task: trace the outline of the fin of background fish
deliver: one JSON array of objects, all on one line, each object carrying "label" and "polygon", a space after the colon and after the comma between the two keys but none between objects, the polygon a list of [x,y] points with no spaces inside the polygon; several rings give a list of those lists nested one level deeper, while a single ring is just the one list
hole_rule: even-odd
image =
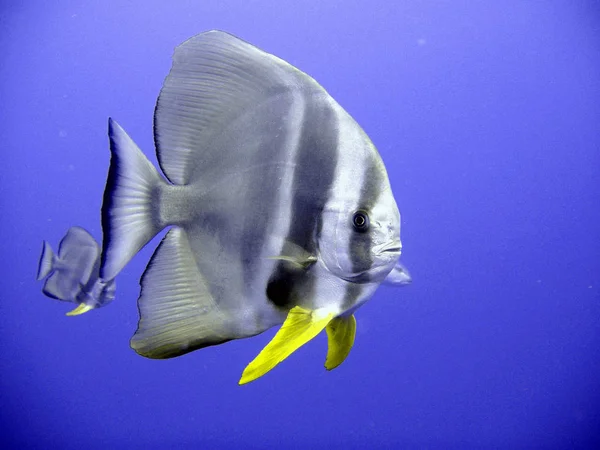
[{"label": "fin of background fish", "polygon": [[79,304],[75,309],[65,314],[68,316],[77,316],[98,308],[105,306],[114,300],[116,291],[116,284],[114,279],[106,281],[98,277],[99,273],[99,260],[95,269],[92,275],[86,284],[81,286],[81,290],[76,299]]},{"label": "fin of background fish", "polygon": [[164,224],[156,223],[157,216],[152,209],[152,195],[156,194],[161,185],[165,185],[158,172],[135,143],[117,122],[109,118],[109,132],[111,160],[102,210],[102,220],[104,239],[104,247],[100,277],[104,279],[113,279],[134,255],[163,228]]},{"label": "fin of background fish", "polygon": [[142,278],[142,288],[139,303],[140,319],[138,328],[131,340],[131,347],[140,355],[151,358],[168,358],[178,356],[205,346],[221,343],[233,338],[233,331],[229,328],[227,319],[214,302],[200,273],[197,269],[185,231],[179,228],[173,228],[167,234],[155,252]]},{"label": "fin of background fish", "polygon": [[80,303],[76,308],[71,311],[66,313],[67,316],[75,316],[83,314],[93,309],[93,306],[84,303]]},{"label": "fin of background fish", "polygon": [[339,366],[347,357],[354,343],[356,331],[356,321],[354,315],[336,317],[328,323],[326,330],[328,338],[328,349],[325,367],[327,370],[331,370]]},{"label": "fin of background fish", "polygon": [[404,265],[399,261],[385,279],[383,283],[387,285],[400,286],[409,284],[412,282],[412,278],[410,274]]},{"label": "fin of background fish", "polygon": [[245,369],[239,382],[240,385],[253,381],[267,373],[298,349],[319,334],[328,324],[334,318],[334,313],[326,309],[321,309],[312,311],[296,306],[290,310],[284,323],[274,337],[264,348],[259,354]]}]

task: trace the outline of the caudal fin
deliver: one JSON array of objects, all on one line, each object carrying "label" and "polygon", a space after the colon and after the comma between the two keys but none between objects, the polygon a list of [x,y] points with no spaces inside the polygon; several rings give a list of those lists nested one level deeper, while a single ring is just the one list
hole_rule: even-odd
[{"label": "caudal fin", "polygon": [[36,278],[38,281],[43,279],[48,276],[53,269],[54,261],[55,256],[53,250],[48,242],[44,241],[41,255],[38,267],[37,277]]},{"label": "caudal fin", "polygon": [[102,261],[100,277],[105,280],[112,280],[142,247],[148,243],[166,224],[160,223],[156,203],[159,190],[167,184],[134,142],[114,120],[109,119],[109,131],[111,160],[102,208],[103,244]]}]

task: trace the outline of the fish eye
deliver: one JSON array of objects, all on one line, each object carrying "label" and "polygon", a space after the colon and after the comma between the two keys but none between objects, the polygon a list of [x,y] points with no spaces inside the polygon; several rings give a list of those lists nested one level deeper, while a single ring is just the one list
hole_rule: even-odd
[{"label": "fish eye", "polygon": [[354,213],[352,222],[355,230],[359,232],[366,232],[369,228],[369,216],[365,211],[359,210]]}]

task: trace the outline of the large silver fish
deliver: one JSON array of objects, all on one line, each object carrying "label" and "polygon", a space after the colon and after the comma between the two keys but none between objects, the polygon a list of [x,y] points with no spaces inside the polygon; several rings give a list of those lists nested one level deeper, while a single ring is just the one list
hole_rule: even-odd
[{"label": "large silver fish", "polygon": [[274,338],[246,368],[239,383],[246,383],[260,377],[325,328],[329,343],[326,366],[330,370],[343,362],[352,347],[355,334],[354,311],[372,296],[384,279],[393,284],[406,284],[411,278],[398,260],[401,252],[400,216],[381,157],[361,127],[314,79],[284,61],[225,32],[211,31],[195,36],[176,48],[171,69],[160,92],[154,115],[154,137],[161,175],[116,121],[109,120],[111,162],[102,211],[104,240],[100,278],[111,281],[143,246],[165,227],[171,227],[155,252],[141,280],[140,320],[130,345],[141,355],[152,358],[170,358],[214,344],[255,335],[277,325],[284,324]]},{"label": "large silver fish", "polygon": [[58,255],[54,254],[49,243],[44,241],[38,269],[37,280],[45,279],[42,291],[48,297],[67,302],[78,303],[78,307],[66,314],[70,316],[82,314],[94,308],[108,304],[114,299],[116,286],[113,278],[107,282],[99,278],[100,258],[100,247],[93,237],[84,229],[80,227],[71,227],[61,241],[59,245]]}]

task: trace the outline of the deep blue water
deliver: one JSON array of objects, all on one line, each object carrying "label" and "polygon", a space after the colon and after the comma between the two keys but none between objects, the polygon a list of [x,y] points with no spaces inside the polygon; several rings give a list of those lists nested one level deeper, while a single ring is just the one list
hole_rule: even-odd
[{"label": "deep blue water", "polygon": [[[26,448],[288,448],[600,448],[600,5],[591,1],[271,1],[56,1],[1,2],[0,11],[0,134],[1,156],[0,399],[1,445]],[[285,59],[315,77],[367,130],[385,160],[402,216],[403,260],[412,272],[413,285],[400,289],[381,287],[372,300],[357,312],[358,328],[355,346],[344,365],[328,374],[323,367],[327,339],[320,335],[265,377],[244,387],[236,385],[242,370],[276,332],[194,352],[175,360],[155,361],[139,357],[127,344],[137,324],[138,281],[157,241],[148,246],[120,273],[116,300],[106,308],[73,318],[63,315],[72,306],[45,298],[34,278],[43,238],[55,247],[70,225],[81,225],[101,239],[100,208],[109,159],[106,131],[108,116],[116,118],[153,161],[152,124],[153,107],[176,45],[198,32],[216,28],[229,31]]]}]

